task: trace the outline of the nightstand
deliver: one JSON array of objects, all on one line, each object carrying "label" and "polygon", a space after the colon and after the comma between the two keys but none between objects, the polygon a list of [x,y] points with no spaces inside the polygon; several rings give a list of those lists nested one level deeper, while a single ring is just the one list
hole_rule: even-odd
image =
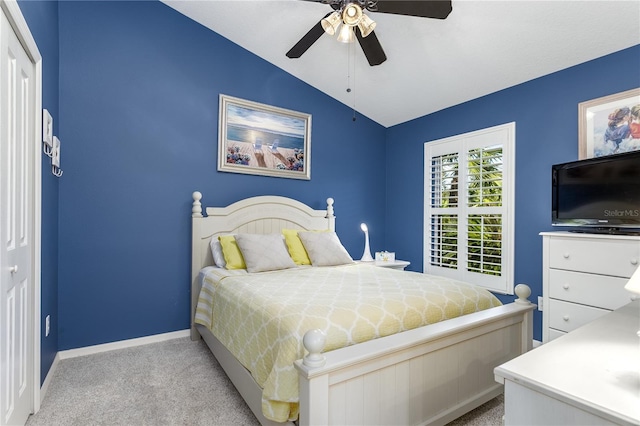
[{"label": "nightstand", "polygon": [[396,260],[392,261],[379,261],[369,262],[373,265],[378,267],[382,267],[394,269],[403,270],[408,266],[410,265],[410,262],[401,260]]}]

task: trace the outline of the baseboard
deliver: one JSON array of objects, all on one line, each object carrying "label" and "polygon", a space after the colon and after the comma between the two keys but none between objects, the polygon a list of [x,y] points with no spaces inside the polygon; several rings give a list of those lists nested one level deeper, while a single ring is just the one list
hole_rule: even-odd
[{"label": "baseboard", "polygon": [[57,354],[61,360],[83,356],[132,347],[161,342],[178,338],[186,337],[190,337],[190,329],[189,329],[138,338],[91,346],[61,351]]},{"label": "baseboard", "polygon": [[532,344],[532,348],[536,348],[542,345],[542,342],[534,339]]},{"label": "baseboard", "polygon": [[40,401],[41,405],[44,399],[60,361],[60,353],[56,353],[56,355],[44,381],[42,384],[40,391]]}]

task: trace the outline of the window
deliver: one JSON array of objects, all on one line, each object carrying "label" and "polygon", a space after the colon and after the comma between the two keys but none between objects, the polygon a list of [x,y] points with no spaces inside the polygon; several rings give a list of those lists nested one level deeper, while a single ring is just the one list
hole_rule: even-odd
[{"label": "window", "polygon": [[424,264],[426,273],[444,276],[484,286],[490,290],[502,293],[513,294],[514,220],[515,142],[515,122],[427,143],[425,147],[425,208],[424,231]]}]

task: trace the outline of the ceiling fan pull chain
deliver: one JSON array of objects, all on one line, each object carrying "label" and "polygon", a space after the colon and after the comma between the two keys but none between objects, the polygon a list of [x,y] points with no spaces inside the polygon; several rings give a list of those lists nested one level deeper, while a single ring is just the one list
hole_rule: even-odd
[{"label": "ceiling fan pull chain", "polygon": [[355,42],[351,48],[351,52],[353,55],[353,108],[353,114],[352,121],[356,122],[356,96],[355,92],[356,78],[356,59],[355,46]]},{"label": "ceiling fan pull chain", "polygon": [[351,71],[352,67],[351,60],[352,54],[354,55],[353,66],[353,73],[354,79],[353,77],[354,88],[355,90],[355,57],[354,46],[353,48],[354,43],[349,43],[347,46],[347,87],[346,92],[352,94],[353,104],[353,112],[352,121],[356,121],[355,98],[355,92],[351,87]]},{"label": "ceiling fan pull chain", "polygon": [[350,85],[351,83],[350,79],[351,63],[350,65],[351,57],[351,43],[347,44],[347,87],[346,91],[347,93],[351,93],[351,89]]}]

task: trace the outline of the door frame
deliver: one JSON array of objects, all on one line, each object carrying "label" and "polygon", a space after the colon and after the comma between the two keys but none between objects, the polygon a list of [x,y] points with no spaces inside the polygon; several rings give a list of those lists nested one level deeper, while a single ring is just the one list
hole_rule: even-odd
[{"label": "door frame", "polygon": [[33,181],[32,202],[33,210],[33,230],[31,236],[31,254],[32,264],[31,271],[33,286],[31,305],[33,312],[31,332],[33,340],[32,344],[33,350],[33,368],[30,373],[33,377],[33,387],[31,399],[31,409],[34,414],[40,409],[41,399],[40,393],[41,387],[41,346],[40,342],[41,330],[41,229],[42,153],[42,57],[16,0],[0,0],[0,5],[30,59],[35,66],[35,125],[33,149],[29,150],[31,157],[28,161],[33,171],[32,177]]}]

